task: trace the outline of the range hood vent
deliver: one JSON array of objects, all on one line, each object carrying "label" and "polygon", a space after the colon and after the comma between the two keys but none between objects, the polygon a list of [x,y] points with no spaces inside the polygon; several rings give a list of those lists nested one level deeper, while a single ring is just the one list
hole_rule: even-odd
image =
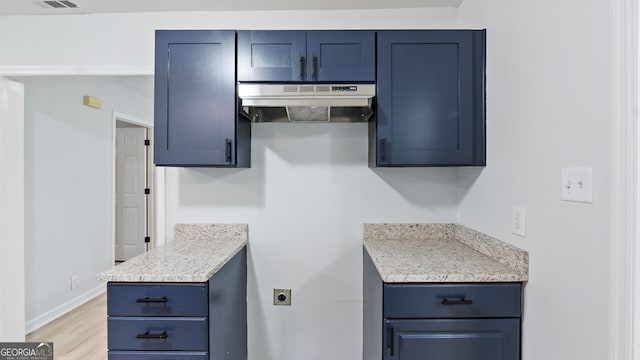
[{"label": "range hood vent", "polygon": [[238,95],[241,100],[241,113],[253,122],[367,122],[373,114],[372,103],[375,93],[375,84],[370,84],[238,84]]}]

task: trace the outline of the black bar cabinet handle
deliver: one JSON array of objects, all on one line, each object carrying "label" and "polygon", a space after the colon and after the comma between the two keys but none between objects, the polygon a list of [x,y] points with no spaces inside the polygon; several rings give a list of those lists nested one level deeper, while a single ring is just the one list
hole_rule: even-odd
[{"label": "black bar cabinet handle", "polygon": [[140,298],[136,300],[136,302],[141,303],[165,303],[168,301],[167,297],[155,298],[146,297],[144,298]]},{"label": "black bar cabinet handle", "polygon": [[462,298],[456,299],[450,299],[444,298],[441,303],[443,304],[441,305],[469,305],[473,304],[473,301],[471,300],[465,299],[463,296]]},{"label": "black bar cabinet handle", "polygon": [[393,326],[389,326],[388,330],[389,332],[388,337],[389,335],[388,341],[388,345],[390,358],[391,357],[395,356],[394,355],[395,331]]},{"label": "black bar cabinet handle", "polygon": [[232,145],[231,139],[226,139],[225,152],[225,158],[227,162],[231,162],[232,159],[231,155],[232,149],[231,145]]},{"label": "black bar cabinet handle", "polygon": [[136,338],[141,339],[166,339],[168,336],[166,331],[163,332],[159,334],[152,334],[148,331],[143,334],[138,334],[136,337]]},{"label": "black bar cabinet handle", "polygon": [[387,161],[387,157],[386,152],[387,154],[387,148],[386,139],[382,139],[380,142],[381,148],[381,160],[382,162],[386,162]]},{"label": "black bar cabinet handle", "polygon": [[303,80],[304,78],[305,59],[305,57],[304,56],[300,56],[299,61],[299,79]]},{"label": "black bar cabinet handle", "polygon": [[317,80],[318,74],[318,60],[317,56],[313,56],[312,59],[312,78],[315,80]]}]

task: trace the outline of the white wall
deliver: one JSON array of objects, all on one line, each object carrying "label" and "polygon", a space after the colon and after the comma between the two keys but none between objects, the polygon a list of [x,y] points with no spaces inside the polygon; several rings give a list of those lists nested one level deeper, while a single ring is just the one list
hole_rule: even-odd
[{"label": "white wall", "polygon": [[3,50],[0,59],[0,73],[19,74],[23,72],[42,71],[42,66],[57,67],[56,71],[63,73],[76,72],[93,73],[153,74],[154,38],[154,29],[334,29],[447,27],[455,24],[455,8],[429,9],[346,10],[336,11],[282,11],[151,13],[39,16],[6,16],[0,22],[0,42]]},{"label": "white wall", "polygon": [[24,154],[23,146],[24,132],[23,120],[24,116],[24,89],[23,84],[0,77],[0,274],[5,275],[0,277],[0,342],[24,341],[25,330],[24,277],[24,260],[25,256],[24,239]]},{"label": "white wall", "polygon": [[[102,290],[104,286],[96,280],[96,274],[111,267],[113,246],[111,234],[113,225],[112,192],[113,175],[112,162],[112,111],[116,111],[152,121],[152,77],[43,77],[25,78],[25,194],[26,304],[27,331],[32,330]],[[104,107],[99,110],[83,106],[83,95],[91,95],[102,100]],[[71,291],[71,278],[74,274],[80,277],[80,287]]]},{"label": "white wall", "polygon": [[[461,27],[487,27],[487,105],[488,161],[485,170],[463,169],[459,170],[459,222],[528,250],[530,261],[530,279],[525,291],[523,335],[523,360],[607,359],[609,346],[608,299],[608,263],[610,156],[610,139],[612,59],[611,22],[608,0],[530,1],[484,0],[465,0],[458,13]],[[585,204],[560,201],[560,168],[572,166],[593,166],[594,204]],[[511,210],[514,205],[526,207],[527,237],[522,239],[510,233]]]},{"label": "white wall", "polygon": [[[248,286],[249,308],[249,345],[250,359],[271,360],[326,359],[349,360],[362,358],[362,222],[452,222],[456,220],[456,202],[455,169],[440,168],[422,169],[382,169],[372,170],[367,167],[367,124],[253,124],[252,168],[245,169],[167,169],[167,226],[180,222],[237,222],[249,224],[250,242]],[[293,288],[292,307],[273,307],[272,302],[272,288]]]}]

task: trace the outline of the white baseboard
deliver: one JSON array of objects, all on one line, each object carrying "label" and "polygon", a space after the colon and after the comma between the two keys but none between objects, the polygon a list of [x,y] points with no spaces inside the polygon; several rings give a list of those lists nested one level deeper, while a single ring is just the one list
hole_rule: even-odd
[{"label": "white baseboard", "polygon": [[26,322],[26,335],[36,330],[54,320],[80,306],[98,296],[102,294],[106,291],[106,284],[100,284],[100,285],[90,290],[85,292],[53,309],[37,317]]}]

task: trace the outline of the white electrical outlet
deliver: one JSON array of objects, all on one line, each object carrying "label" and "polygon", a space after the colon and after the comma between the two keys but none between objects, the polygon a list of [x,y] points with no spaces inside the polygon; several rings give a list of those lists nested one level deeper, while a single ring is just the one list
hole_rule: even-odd
[{"label": "white electrical outlet", "polygon": [[79,276],[77,275],[75,275],[71,277],[71,290],[72,290],[76,289],[79,285]]},{"label": "white electrical outlet", "polygon": [[586,203],[593,203],[592,194],[592,167],[574,167],[572,168],[562,168],[561,173],[561,199],[565,201],[581,202]]},{"label": "white electrical outlet", "polygon": [[520,236],[525,237],[525,230],[526,226],[525,215],[525,209],[521,207],[514,206],[512,210],[512,233]]}]

